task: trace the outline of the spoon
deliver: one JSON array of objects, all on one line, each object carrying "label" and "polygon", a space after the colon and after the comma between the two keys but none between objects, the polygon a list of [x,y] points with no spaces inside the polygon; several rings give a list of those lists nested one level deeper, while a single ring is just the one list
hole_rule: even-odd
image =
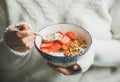
[{"label": "spoon", "polygon": [[[42,36],[37,32],[32,33],[35,35],[37,35],[42,38],[42,39],[48,41],[59,40],[63,37],[58,33],[55,33],[44,36]],[[10,30],[17,31],[17,32],[22,30],[26,30],[30,29],[29,26],[25,25],[27,24],[23,24],[21,25],[17,25],[13,26],[15,25],[10,26]]]}]

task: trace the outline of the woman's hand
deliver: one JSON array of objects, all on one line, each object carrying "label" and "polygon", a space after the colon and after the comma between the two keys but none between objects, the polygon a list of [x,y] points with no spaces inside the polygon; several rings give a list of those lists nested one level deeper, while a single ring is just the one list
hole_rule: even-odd
[{"label": "woman's hand", "polygon": [[57,66],[50,63],[47,63],[49,67],[56,71],[64,74],[65,75],[70,75],[75,74],[81,72],[81,69],[79,65],[77,64],[71,65],[73,66],[65,67]]},{"label": "woman's hand", "polygon": [[11,48],[16,51],[23,52],[28,50],[32,48],[34,44],[34,40],[35,36],[33,32],[35,31],[27,26],[28,25],[23,24],[20,28],[20,31],[15,31],[10,29],[6,32],[5,36],[6,40],[6,42],[10,48]]}]

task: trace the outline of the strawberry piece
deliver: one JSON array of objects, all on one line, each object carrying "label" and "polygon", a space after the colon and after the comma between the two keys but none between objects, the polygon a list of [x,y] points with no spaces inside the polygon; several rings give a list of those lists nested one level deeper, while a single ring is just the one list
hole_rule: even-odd
[{"label": "strawberry piece", "polygon": [[61,44],[58,42],[54,43],[51,47],[51,51],[53,52],[56,52],[60,50],[61,48]]},{"label": "strawberry piece", "polygon": [[62,35],[65,35],[60,31],[55,32],[58,33]]},{"label": "strawberry piece", "polygon": [[54,43],[55,42],[50,42],[48,43],[42,43],[40,46],[40,48],[51,47]]},{"label": "strawberry piece", "polygon": [[49,53],[50,52],[50,48],[41,48],[42,51],[46,53]]},{"label": "strawberry piece", "polygon": [[70,39],[74,40],[75,38],[75,34],[71,31],[70,31],[65,34],[65,35],[69,37]]},{"label": "strawberry piece", "polygon": [[56,40],[50,41],[46,40],[42,40],[42,43],[54,43],[55,41]]},{"label": "strawberry piece", "polygon": [[64,35],[62,39],[60,41],[61,44],[70,44],[71,42],[71,40],[68,36]]},{"label": "strawberry piece", "polygon": [[60,41],[63,37],[65,35],[60,31],[59,31],[55,33],[56,40]]},{"label": "strawberry piece", "polygon": [[63,44],[62,47],[63,50],[68,50],[69,46],[68,48],[68,45]]}]

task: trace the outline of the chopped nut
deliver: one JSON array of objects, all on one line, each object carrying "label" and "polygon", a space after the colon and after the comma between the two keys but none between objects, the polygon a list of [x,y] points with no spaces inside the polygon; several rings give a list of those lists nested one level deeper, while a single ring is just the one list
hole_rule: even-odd
[{"label": "chopped nut", "polygon": [[83,49],[87,47],[87,43],[86,43],[85,39],[81,39],[79,40],[78,39],[74,40],[69,46],[69,49],[68,50],[64,50],[64,52],[65,54],[63,55],[68,56],[73,56],[83,51]]}]

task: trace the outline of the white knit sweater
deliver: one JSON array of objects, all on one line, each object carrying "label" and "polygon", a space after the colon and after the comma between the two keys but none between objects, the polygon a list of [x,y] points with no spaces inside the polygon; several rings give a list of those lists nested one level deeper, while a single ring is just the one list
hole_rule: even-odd
[{"label": "white knit sweater", "polygon": [[[46,65],[46,61],[42,58],[35,48],[27,52],[20,53],[13,50],[8,47],[2,37],[0,39],[0,78],[1,82],[74,82],[108,82],[106,81],[113,82],[119,82],[120,80],[120,72],[119,68],[120,62],[120,40],[119,42],[120,36],[120,23],[119,25],[120,20],[119,15],[120,11],[118,10],[120,7],[120,1],[118,0],[112,1],[114,0],[6,0],[7,7],[8,13],[8,17],[9,25],[13,24],[17,24],[24,21],[25,22],[31,25],[34,29],[39,30],[45,26],[50,24],[61,23],[70,23],[79,25],[83,27],[91,33],[93,40],[93,44],[91,48],[78,63],[81,67],[82,68],[82,72],[86,72],[85,73],[81,73],[74,75],[66,76],[62,74],[56,72],[52,70]],[[93,64],[93,65],[94,66],[105,67],[107,68],[98,68],[94,67],[95,69],[90,69],[88,68]],[[119,69],[115,72],[114,73],[110,71],[111,67],[115,67]],[[3,32],[4,27],[1,27],[0,34],[4,34],[4,30]],[[93,59],[94,60],[94,64],[93,63]]]}]

